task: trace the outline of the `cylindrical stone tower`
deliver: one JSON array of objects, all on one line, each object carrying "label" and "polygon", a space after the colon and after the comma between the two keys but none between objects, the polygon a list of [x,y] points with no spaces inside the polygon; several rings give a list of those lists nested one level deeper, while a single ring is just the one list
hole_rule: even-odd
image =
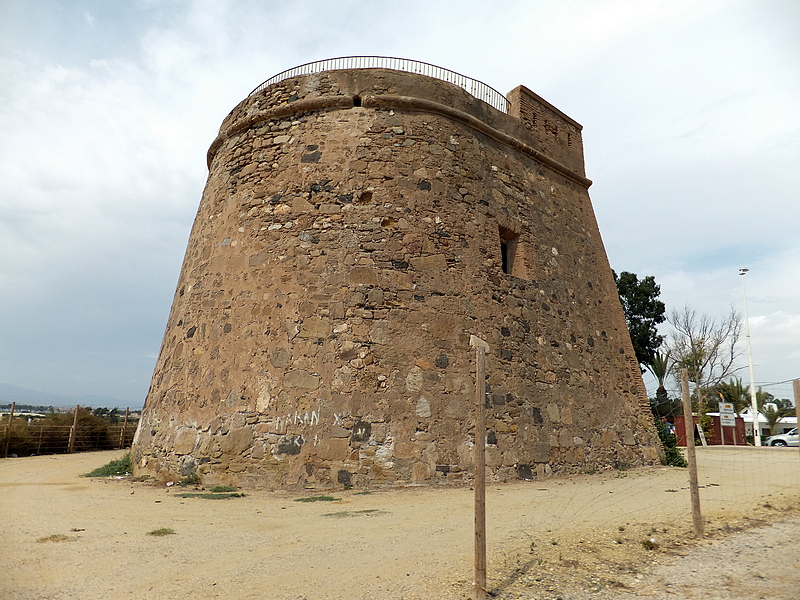
[{"label": "cylindrical stone tower", "polygon": [[[208,153],[209,176],[192,232],[158,361],[133,448],[136,472],[173,480],[195,473],[208,482],[270,487],[361,486],[409,482],[461,482],[471,477],[473,463],[474,357],[468,341],[473,334],[489,342],[487,378],[487,472],[496,479],[541,477],[551,473],[656,462],[659,447],[617,293],[587,192],[580,125],[525,88],[516,88],[506,99],[481,83],[441,70],[418,74],[424,63],[398,62],[391,68],[351,68],[365,64],[344,62],[331,69],[272,79],[239,104],[225,120]],[[497,109],[463,89],[490,99]]]}]

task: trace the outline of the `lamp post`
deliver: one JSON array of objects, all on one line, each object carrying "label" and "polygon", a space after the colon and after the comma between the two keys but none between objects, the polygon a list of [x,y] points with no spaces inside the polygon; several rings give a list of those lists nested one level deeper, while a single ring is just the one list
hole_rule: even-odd
[{"label": "lamp post", "polygon": [[747,344],[750,383],[751,410],[753,417],[753,426],[754,442],[756,446],[761,446],[761,439],[759,421],[759,414],[757,406],[757,402],[754,378],[754,374],[751,345],[751,340],[747,310],[747,306],[745,280],[745,276],[749,269],[747,268],[739,268],[739,274],[742,278],[744,316]]}]

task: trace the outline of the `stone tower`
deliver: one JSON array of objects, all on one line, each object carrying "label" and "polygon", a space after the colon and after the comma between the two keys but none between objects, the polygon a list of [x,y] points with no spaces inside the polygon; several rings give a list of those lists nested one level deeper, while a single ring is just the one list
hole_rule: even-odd
[{"label": "stone tower", "polygon": [[229,113],[208,152],[209,176],[191,235],[161,349],[133,449],[136,472],[173,480],[196,472],[206,482],[268,487],[361,486],[409,482],[462,482],[472,476],[474,357],[468,342],[472,334],[489,342],[487,380],[487,473],[499,479],[542,477],[550,473],[656,462],[659,445],[651,425],[647,400],[588,193],[580,125],[521,85],[505,98],[484,84],[429,65],[407,61],[374,62],[362,58],[304,66],[267,81]]}]

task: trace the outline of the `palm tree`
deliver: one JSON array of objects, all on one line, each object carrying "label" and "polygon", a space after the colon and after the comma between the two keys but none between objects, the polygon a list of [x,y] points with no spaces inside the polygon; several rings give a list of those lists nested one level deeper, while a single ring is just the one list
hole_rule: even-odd
[{"label": "palm tree", "polygon": [[731,378],[729,381],[720,383],[715,386],[716,391],[720,396],[724,402],[733,404],[736,415],[740,415],[746,409],[750,407],[749,386],[743,386],[742,382],[740,378]]},{"label": "palm tree", "polygon": [[775,399],[773,395],[764,391],[759,387],[756,394],[756,398],[759,411],[766,419],[769,427],[770,435],[774,435],[774,429],[778,422],[783,418],[794,414],[794,407],[788,399]]},{"label": "palm tree", "polygon": [[655,352],[650,363],[646,363],[646,367],[651,371],[658,381],[658,385],[655,398],[651,399],[651,408],[655,416],[659,418],[664,417],[672,418],[681,412],[681,399],[669,399],[664,383],[667,376],[669,375],[671,367],[670,352],[665,353]]},{"label": "palm tree", "polygon": [[657,379],[658,383],[658,387],[656,393],[656,397],[657,401],[662,402],[667,400],[667,393],[664,384],[665,379],[669,372],[670,368],[670,350],[665,353],[654,352],[652,360],[650,364],[646,365]]}]

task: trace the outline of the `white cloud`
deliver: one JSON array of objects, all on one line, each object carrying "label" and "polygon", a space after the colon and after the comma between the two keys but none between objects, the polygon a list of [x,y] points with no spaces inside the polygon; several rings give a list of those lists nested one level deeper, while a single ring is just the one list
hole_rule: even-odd
[{"label": "white cloud", "polygon": [[523,83],[584,124],[588,176],[597,182],[590,190],[613,267],[656,277],[668,306],[688,304],[713,315],[741,301],[737,267],[749,265],[748,296],[758,380],[782,380],[797,375],[798,249],[794,229],[800,214],[795,169],[800,160],[797,4],[679,0],[668,2],[624,0],[512,1],[501,8],[479,0],[407,3],[210,1],[167,3],[145,0],[128,5],[90,2],[79,8],[48,1],[38,13],[23,3],[14,4],[0,39],[0,277],[1,318],[0,380],[31,387],[34,380],[53,390],[67,379],[76,393],[114,394],[140,399],[146,390],[185,244],[206,175],[204,154],[225,115],[256,85],[278,71],[310,60],[350,54],[399,55],[435,63],[480,79],[503,92]]}]

